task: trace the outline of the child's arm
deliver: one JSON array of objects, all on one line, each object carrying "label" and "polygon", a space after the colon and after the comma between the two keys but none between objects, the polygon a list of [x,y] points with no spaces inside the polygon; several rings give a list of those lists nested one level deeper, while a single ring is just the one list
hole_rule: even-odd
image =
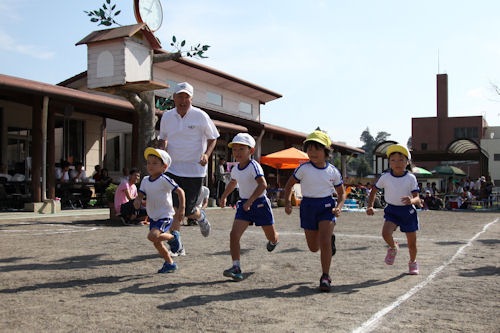
[{"label": "child's arm", "polygon": [[373,206],[378,189],[374,186],[373,186],[370,192],[369,198],[368,201],[368,206],[366,211],[367,215],[374,215],[374,211]]},{"label": "child's arm", "polygon": [[335,187],[337,194],[337,203],[336,207],[332,209],[332,210],[336,217],[338,217],[340,214],[345,201],[345,196],[344,185],[342,184],[336,187]]},{"label": "child's arm", "polygon": [[285,186],[284,192],[285,204],[285,212],[289,215],[290,215],[292,211],[291,198],[292,190],[293,186],[297,183],[297,181],[293,175],[291,176],[290,176]]},{"label": "child's arm", "polygon": [[141,192],[139,192],[137,197],[134,200],[134,207],[137,211],[141,206],[142,200],[144,198],[144,194]]},{"label": "child's arm", "polygon": [[182,188],[178,187],[173,191],[177,194],[179,204],[178,208],[174,216],[174,220],[178,219],[177,220],[182,222],[185,216],[185,193]]},{"label": "child's arm", "polygon": [[412,197],[408,196],[402,197],[401,200],[405,205],[415,205],[420,206],[421,204],[421,202],[419,194],[417,191],[413,191],[415,192],[412,192]]},{"label": "child's arm", "polygon": [[226,203],[227,196],[234,190],[237,184],[237,181],[233,179],[232,179],[227,186],[225,190],[222,195],[221,195],[219,204],[221,208],[224,208]]},{"label": "child's arm", "polygon": [[249,211],[251,206],[256,199],[262,194],[267,187],[267,183],[264,177],[260,176],[261,177],[256,178],[257,186],[253,193],[252,194],[247,200],[243,206],[244,211]]}]

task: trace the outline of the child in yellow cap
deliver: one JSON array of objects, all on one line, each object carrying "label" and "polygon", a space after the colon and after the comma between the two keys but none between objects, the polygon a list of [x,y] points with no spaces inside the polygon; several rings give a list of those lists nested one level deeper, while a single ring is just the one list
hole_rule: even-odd
[{"label": "child in yellow cap", "polygon": [[399,250],[398,242],[394,241],[393,236],[393,232],[399,227],[406,235],[410,257],[409,266],[409,274],[414,275],[419,274],[419,268],[416,259],[417,252],[416,237],[416,232],[419,228],[419,223],[415,206],[420,204],[419,191],[417,180],[415,176],[407,170],[411,170],[410,161],[410,155],[407,149],[400,145],[395,144],[388,147],[387,152],[387,156],[389,160],[390,171],[383,173],[372,188],[368,201],[367,215],[374,215],[373,205],[377,191],[383,188],[384,192],[384,197],[387,205],[384,211],[384,217],[385,221],[382,232],[382,235],[389,247],[385,259],[385,264],[392,265]]},{"label": "child in yellow cap", "polygon": [[[303,148],[310,160],[296,168],[292,176],[288,179],[285,189],[285,212],[290,215],[292,211],[291,200],[291,192],[294,184],[300,183],[303,197],[300,206],[300,214],[301,226],[304,230],[307,243],[311,252],[321,251],[321,264],[323,273],[320,279],[320,290],[329,292],[331,288],[331,279],[329,275],[332,257],[335,253],[335,236],[333,232],[336,220],[340,213],[345,200],[344,195],[344,187],[342,177],[338,169],[327,161],[330,153],[331,140],[325,132],[315,131],[307,136]],[[337,202],[333,197],[335,190],[337,194]]]}]

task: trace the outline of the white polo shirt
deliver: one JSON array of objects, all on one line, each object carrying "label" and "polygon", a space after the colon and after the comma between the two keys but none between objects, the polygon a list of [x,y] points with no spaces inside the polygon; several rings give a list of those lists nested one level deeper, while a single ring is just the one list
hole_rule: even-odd
[{"label": "white polo shirt", "polygon": [[404,206],[400,198],[407,196],[412,197],[412,192],[419,192],[418,183],[415,175],[406,171],[404,175],[400,176],[393,176],[392,171],[383,173],[375,184],[376,189],[384,189],[384,198],[386,202],[392,205],[399,206]]},{"label": "white polo shirt", "polygon": [[[258,185],[256,178],[264,175],[263,170],[260,164],[254,160],[251,159],[247,166],[241,170],[239,164],[231,169],[231,178],[237,181],[239,188],[239,196],[243,199],[249,199],[257,187]],[[262,193],[258,195],[260,197],[266,194],[265,188]]]},{"label": "white polo shirt", "polygon": [[139,191],[146,195],[146,207],[147,215],[154,220],[156,220],[173,217],[175,213],[172,202],[172,192],[178,188],[178,185],[169,177],[164,174],[153,180],[148,176],[144,177],[141,183]]},{"label": "white polo shirt", "polygon": [[204,154],[207,148],[207,140],[212,139],[216,139],[220,136],[213,122],[209,117],[207,113],[198,108],[191,106],[183,118],[181,117],[175,108],[163,114],[160,124],[159,138],[163,140],[167,141],[167,151],[172,159],[172,163],[168,170],[172,174],[183,177],[202,177],[206,176],[207,170],[207,165],[203,166],[199,163],[202,155]]},{"label": "white polo shirt", "polygon": [[329,163],[323,168],[319,168],[310,162],[306,162],[295,169],[293,176],[300,184],[303,197],[316,198],[322,198],[330,196],[334,193],[336,187],[343,184],[342,176],[337,168]]}]

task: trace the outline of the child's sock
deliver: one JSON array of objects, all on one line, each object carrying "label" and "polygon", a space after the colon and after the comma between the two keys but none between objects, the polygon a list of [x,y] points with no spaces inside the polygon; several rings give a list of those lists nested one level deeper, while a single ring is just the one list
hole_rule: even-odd
[{"label": "child's sock", "polygon": [[238,260],[233,260],[233,266],[241,267],[240,266],[240,261]]}]

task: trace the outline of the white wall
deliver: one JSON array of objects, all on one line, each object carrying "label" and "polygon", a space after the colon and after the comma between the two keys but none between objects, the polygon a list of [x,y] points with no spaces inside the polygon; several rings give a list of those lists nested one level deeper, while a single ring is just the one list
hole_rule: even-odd
[{"label": "white wall", "polygon": [[494,154],[500,155],[500,127],[488,127],[486,131],[485,139],[481,139],[481,147],[487,152],[489,156],[488,168],[492,181],[493,179],[498,187],[500,184],[500,161],[494,161]]}]

